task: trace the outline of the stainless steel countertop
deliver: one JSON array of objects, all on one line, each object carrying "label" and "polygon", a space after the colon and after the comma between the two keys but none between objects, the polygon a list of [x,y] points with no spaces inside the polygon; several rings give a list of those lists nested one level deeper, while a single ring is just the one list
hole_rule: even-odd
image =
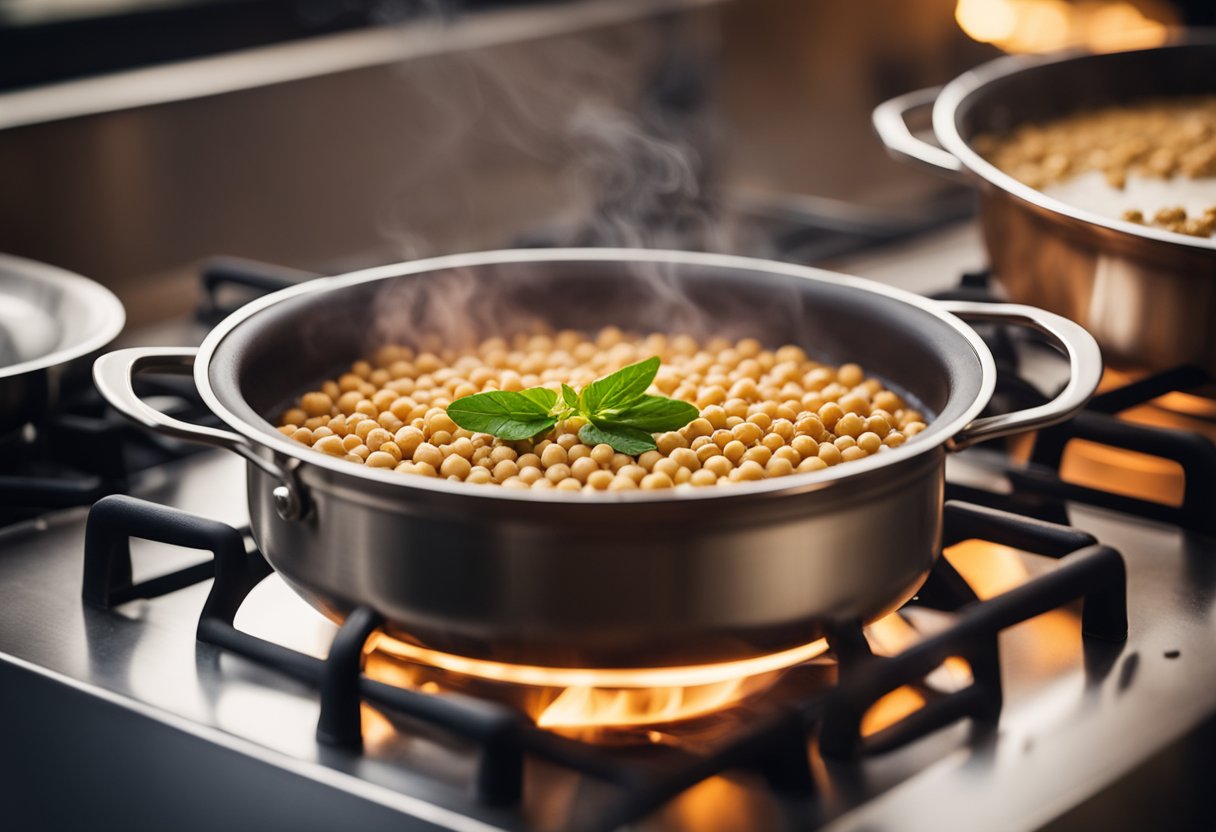
[{"label": "stainless steel countertop", "polygon": [[[1073,523],[1124,553],[1129,569],[1129,640],[1122,648],[1100,647],[1084,660],[1076,615],[1065,609],[1018,626],[1001,637],[1006,702],[997,733],[972,745],[962,724],[854,768],[816,764],[816,772],[829,786],[818,806],[782,804],[744,777],[719,778],[687,794],[637,828],[759,829],[780,820],[804,827],[826,819],[830,830],[1035,829],[1093,794],[1216,712],[1216,541],[1100,511],[1073,508]],[[85,510],[74,510],[0,532],[0,667],[101,696],[119,707],[293,772],[309,781],[334,786],[417,819],[418,824],[463,829],[564,828],[572,806],[597,798],[598,787],[542,765],[529,770],[523,810],[480,807],[467,797],[472,756],[441,738],[398,732],[373,714],[366,719],[367,745],[364,755],[332,750],[316,743],[317,695],[311,689],[196,641],[193,633],[209,583],[105,612],[82,605],[80,591]],[[135,489],[135,495],[237,525],[245,521],[243,462],[209,452],[153,472]],[[236,619],[238,628],[315,655],[324,655],[335,629],[272,576],[256,589]],[[930,268],[942,279],[931,286],[929,268],[905,269],[909,252],[894,248],[852,269],[925,290],[946,286],[977,249],[966,228],[945,231],[938,242],[949,254]],[[137,580],[202,559],[199,554],[136,541],[132,546]],[[950,477],[999,485],[988,454],[972,452],[950,461]],[[1008,563],[1032,571],[1048,567],[1042,559],[1005,553]],[[3,711],[29,707],[52,735],[56,717],[37,713],[37,703],[6,703]]]}]

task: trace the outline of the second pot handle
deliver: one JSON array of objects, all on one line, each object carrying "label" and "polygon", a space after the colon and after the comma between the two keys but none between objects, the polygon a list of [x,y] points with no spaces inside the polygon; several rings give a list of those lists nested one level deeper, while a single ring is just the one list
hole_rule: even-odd
[{"label": "second pot handle", "polygon": [[891,155],[914,162],[953,177],[961,177],[963,171],[961,162],[951,153],[916,136],[908,126],[907,119],[909,114],[933,105],[941,91],[942,87],[932,87],[907,93],[879,104],[872,112],[872,124],[879,137]]},{"label": "second pot handle", "polygon": [[93,376],[96,387],[109,404],[125,417],[147,429],[166,436],[222,448],[236,453],[281,482],[272,492],[276,510],[285,519],[299,519],[305,512],[302,490],[290,471],[261,456],[246,438],[232,431],[188,423],[157,410],[139,398],[134,389],[134,376],[140,372],[153,371],[178,374],[190,374],[199,349],[192,347],[137,347],[113,351],[97,358],[93,366]]},{"label": "second pot handle", "polygon": [[1100,348],[1091,334],[1075,322],[1056,314],[1035,307],[1013,304],[964,302],[940,302],[946,310],[967,321],[989,322],[1029,327],[1045,334],[1068,356],[1070,376],[1065,388],[1052,400],[1042,405],[1010,413],[978,418],[962,428],[947,444],[948,450],[959,450],[979,442],[1034,430],[1066,420],[1082,409],[1096,389],[1104,370]]}]

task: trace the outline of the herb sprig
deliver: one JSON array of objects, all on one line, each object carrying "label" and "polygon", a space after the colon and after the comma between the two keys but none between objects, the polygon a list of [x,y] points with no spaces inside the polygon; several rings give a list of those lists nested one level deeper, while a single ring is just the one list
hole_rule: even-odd
[{"label": "herb sprig", "polygon": [[658,356],[627,366],[586,386],[580,393],[563,383],[560,395],[555,390],[539,387],[518,391],[490,391],[463,397],[451,403],[447,410],[449,416],[458,426],[471,431],[490,434],[509,441],[526,439],[548,432],[560,421],[580,417],[587,421],[579,430],[579,439],[587,445],[607,444],[620,453],[636,455],[656,448],[653,433],[680,429],[699,415],[699,409],[687,402],[646,393],[660,366]]}]

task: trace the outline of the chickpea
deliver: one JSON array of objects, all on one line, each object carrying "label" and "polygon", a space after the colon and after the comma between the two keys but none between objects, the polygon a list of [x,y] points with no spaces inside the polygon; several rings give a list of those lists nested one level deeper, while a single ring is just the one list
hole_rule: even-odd
[{"label": "chickpea", "polygon": [[647,471],[652,470],[656,462],[664,457],[656,450],[645,452],[638,457],[637,464]]},{"label": "chickpea", "polygon": [[586,484],[597,490],[606,490],[615,478],[610,471],[602,470],[591,471],[586,478]]},{"label": "chickpea", "polygon": [[825,469],[829,466],[824,460],[817,456],[813,456],[805,459],[798,465],[796,469],[798,473],[808,473]]},{"label": "chickpea", "polygon": [[750,446],[760,441],[764,435],[764,431],[762,427],[749,420],[733,428],[731,432],[735,440],[739,441],[745,445]]},{"label": "chickpea", "polygon": [[640,487],[644,490],[652,490],[670,488],[674,486],[674,482],[668,474],[660,472],[656,472],[645,475],[640,483]]},{"label": "chickpea", "polygon": [[680,449],[684,449],[688,448],[689,444],[688,440],[678,432],[669,432],[658,435],[655,440],[658,451],[663,454],[670,455],[673,450]]},{"label": "chickpea", "polygon": [[493,447],[490,451],[490,460],[496,464],[503,461],[515,461],[517,458],[517,453],[513,448],[504,445]]},{"label": "chickpea", "polygon": [[793,473],[795,469],[793,464],[790,460],[783,457],[773,456],[765,466],[766,475],[769,477],[775,477],[786,476]]},{"label": "chickpea", "polygon": [[722,455],[733,464],[737,464],[748,450],[747,446],[739,440],[731,440],[722,450]]},{"label": "chickpea", "polygon": [[772,453],[765,445],[758,445],[747,450],[741,458],[745,461],[754,461],[763,466],[771,459]]},{"label": "chickpea", "polygon": [[521,470],[514,460],[504,459],[493,466],[492,471],[493,479],[498,482],[502,482],[519,474]]},{"label": "chickpea", "polygon": [[790,446],[783,446],[774,451],[773,458],[781,458],[787,460],[795,467],[802,461],[802,455],[800,454]]},{"label": "chickpea", "polygon": [[526,485],[530,485],[538,480],[542,479],[544,475],[538,467],[532,466],[519,467],[517,478]]},{"label": "chickpea", "polygon": [[636,482],[640,482],[643,477],[650,472],[641,465],[633,464],[629,464],[621,468],[617,473],[618,476],[624,476]]},{"label": "chickpea", "polygon": [[628,477],[617,475],[608,487],[607,491],[620,491],[633,490],[638,488],[638,483]]},{"label": "chickpea", "polygon": [[783,446],[785,442],[779,434],[770,432],[763,437],[760,444],[772,452]]},{"label": "chickpea", "polygon": [[566,463],[561,463],[546,467],[544,475],[549,481],[555,485],[562,480],[571,476],[571,469]]},{"label": "chickpea", "polygon": [[334,405],[332,398],[324,392],[320,392],[314,391],[303,395],[300,400],[300,407],[307,416],[313,417],[325,415],[326,416],[330,415]]},{"label": "chickpea", "polygon": [[672,452],[669,458],[673,463],[680,467],[693,471],[700,468],[701,462],[695,451],[687,448],[679,448]]},{"label": "chickpea", "polygon": [[473,467],[466,479],[466,482],[474,484],[490,484],[496,481],[489,470],[479,466]]},{"label": "chickpea", "polygon": [[842,461],[842,453],[835,445],[827,443],[819,445],[817,456],[826,464],[830,466],[838,464]]},{"label": "chickpea", "polygon": [[663,473],[673,480],[681,466],[673,460],[669,458],[661,458],[655,462],[651,469],[652,473]]},{"label": "chickpea", "polygon": [[592,460],[599,466],[608,466],[612,461],[615,453],[611,446],[606,444],[601,443],[592,448],[589,455]]},{"label": "chickpea", "polygon": [[332,456],[345,456],[347,450],[342,439],[336,436],[326,436],[316,441],[313,447],[317,450]]},{"label": "chickpea", "polygon": [[714,456],[704,462],[702,466],[704,470],[709,471],[719,478],[727,476],[735,467],[733,462],[728,458],[724,456]]},{"label": "chickpea", "polygon": [[428,464],[437,470],[444,460],[444,456],[438,447],[428,442],[423,442],[417,446],[412,456],[412,460],[417,464]]},{"label": "chickpea", "polygon": [[730,474],[730,478],[734,481],[757,481],[765,478],[765,470],[759,462],[751,460],[747,460]]},{"label": "chickpea", "polygon": [[593,459],[588,456],[582,456],[574,461],[570,466],[572,476],[582,484],[587,482],[592,473],[600,470],[598,465]]},{"label": "chickpea", "polygon": [[375,451],[368,454],[366,460],[366,464],[370,467],[391,469],[396,467],[398,460],[388,453]]},{"label": "chickpea", "polygon": [[366,433],[363,439],[363,443],[373,450],[377,450],[385,443],[393,440],[394,434],[382,428],[377,427],[370,430]]},{"label": "chickpea", "polygon": [[872,454],[877,453],[882,444],[882,440],[877,433],[869,432],[865,432],[858,437],[857,442],[857,446],[861,448],[868,454]]},{"label": "chickpea", "polygon": [[542,466],[547,469],[559,465],[565,465],[568,461],[568,456],[565,448],[558,444],[551,444],[544,448],[540,458]]},{"label": "chickpea", "polygon": [[869,454],[861,447],[857,445],[853,446],[845,449],[841,453],[841,457],[842,461],[847,462],[863,458]]}]

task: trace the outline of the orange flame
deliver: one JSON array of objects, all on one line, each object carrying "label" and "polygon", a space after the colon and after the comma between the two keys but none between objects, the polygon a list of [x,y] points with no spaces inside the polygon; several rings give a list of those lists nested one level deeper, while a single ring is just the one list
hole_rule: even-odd
[{"label": "orange flame", "polygon": [[748,696],[773,684],[783,670],[809,661],[825,653],[828,644],[822,639],[784,651],[744,660],[680,667],[607,669],[550,667],[504,663],[447,654],[378,633],[368,640],[368,673],[417,688],[420,682],[413,673],[403,674],[381,661],[371,662],[371,654],[390,657],[413,668],[425,668],[443,675],[439,687],[492,686],[498,694],[521,705],[542,727],[565,731],[578,729],[619,728],[667,724],[704,716],[736,704]]},{"label": "orange flame", "polygon": [[1098,52],[1157,46],[1166,40],[1169,25],[1176,23],[1176,14],[1158,0],[1078,0],[1072,3],[1061,0],[957,0],[955,17],[961,29],[974,40],[995,45],[1009,53],[1039,53],[1070,47],[1084,47]]},{"label": "orange flame", "polygon": [[666,724],[706,715],[733,705],[753,692],[766,688],[775,680],[776,672],[690,687],[620,688],[570,687],[562,691],[537,717],[537,725],[544,728],[563,729],[594,727],[621,727]]}]

